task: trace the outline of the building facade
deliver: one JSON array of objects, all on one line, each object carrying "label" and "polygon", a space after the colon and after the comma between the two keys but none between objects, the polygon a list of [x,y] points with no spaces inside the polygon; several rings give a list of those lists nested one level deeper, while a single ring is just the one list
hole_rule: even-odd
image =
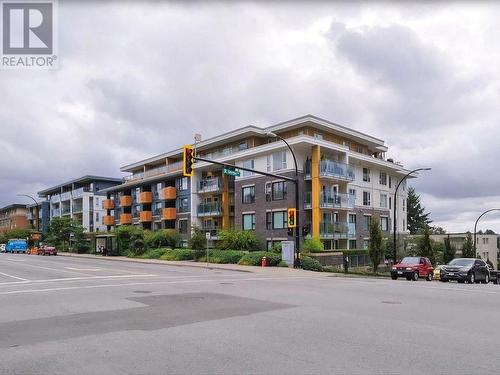
[{"label": "building facade", "polygon": [[[293,157],[285,143],[274,136],[275,134],[286,139],[297,156],[299,207],[297,207],[299,228],[302,237],[309,234],[321,238],[326,249],[366,247],[369,235],[369,226],[372,219],[377,218],[384,233],[388,235],[392,227],[392,209],[395,186],[407,172],[401,165],[386,158],[387,147],[382,140],[313,116],[309,115],[265,128],[248,126],[196,143],[196,152],[199,157],[234,165],[236,170],[243,167],[294,178],[296,171]],[[263,246],[271,247],[274,242],[294,239],[287,227],[287,209],[295,206],[295,184],[280,178],[272,178],[241,170],[239,176],[226,175],[221,166],[199,161],[195,163],[193,177],[182,177],[182,147],[157,156],[125,166],[121,170],[130,174],[122,184],[106,190],[107,196],[103,207],[107,210],[104,222],[109,230],[121,225],[137,225],[150,230],[165,228],[175,229],[187,240],[192,226],[197,226],[216,239],[219,229],[253,230],[263,240]],[[405,180],[397,193],[397,232],[407,233],[406,206],[407,190]]]},{"label": "building facade", "polygon": [[50,221],[50,203],[47,201],[41,201],[37,205],[33,204],[28,204],[27,207],[28,212],[27,213],[27,218],[29,225],[29,227],[42,232],[47,233]]},{"label": "building facade", "polygon": [[[495,269],[497,269],[498,251],[498,234],[477,234],[476,236],[476,253],[479,254],[484,261],[491,261]],[[430,238],[436,241],[443,243],[446,238],[450,237],[450,243],[456,250],[456,257],[460,257],[462,253],[461,251],[469,233],[448,233],[450,234],[435,235],[431,235]],[[472,235],[472,241],[473,239],[473,233]]]},{"label": "building facade", "polygon": [[27,206],[22,204],[11,204],[0,209],[0,233],[4,233],[11,230],[16,229],[29,229],[29,224],[27,218]]},{"label": "building facade", "polygon": [[45,198],[49,221],[56,217],[69,217],[77,220],[87,232],[96,232],[106,230],[106,226],[104,222],[105,211],[102,206],[102,202],[105,198],[105,194],[103,190],[122,183],[122,179],[87,175],[38,192],[39,197]]}]

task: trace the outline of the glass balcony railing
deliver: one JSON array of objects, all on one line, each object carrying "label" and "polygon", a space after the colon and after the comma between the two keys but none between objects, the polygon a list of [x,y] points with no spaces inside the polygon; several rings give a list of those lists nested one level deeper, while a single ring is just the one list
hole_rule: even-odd
[{"label": "glass balcony railing", "polygon": [[[355,204],[355,196],[350,194],[342,193],[330,194],[332,193],[321,193],[320,196],[320,208],[353,208]],[[312,209],[312,198],[310,190],[309,192],[305,192],[304,199],[304,209]]]},{"label": "glass balcony railing", "polygon": [[213,202],[209,203],[204,203],[198,204],[197,209],[197,215],[198,217],[207,216],[221,216],[222,214],[222,207],[220,203],[218,202]]},{"label": "glass balcony railing", "polygon": [[67,215],[71,213],[69,212],[71,212],[69,207],[65,208],[67,207],[63,207],[61,211],[62,216],[63,215]]},{"label": "glass balcony railing", "polygon": [[[355,178],[354,168],[351,165],[327,159],[321,159],[319,166],[319,177],[329,177],[349,181],[353,181]],[[311,162],[307,161],[304,166],[305,178],[311,178]]]},{"label": "glass balcony railing", "polygon": [[198,193],[212,192],[216,192],[221,190],[222,188],[222,184],[220,179],[218,178],[212,178],[210,179],[204,179],[200,181],[199,180],[198,189]]},{"label": "glass balcony railing", "polygon": [[132,175],[124,177],[123,182],[127,182],[145,179],[151,177],[159,175],[178,171],[182,170],[182,161],[174,163],[168,165],[148,170],[146,172],[136,173]]},{"label": "glass balcony railing", "polygon": [[323,238],[341,239],[345,239],[355,237],[356,233],[355,223],[339,222],[320,222],[320,236]]},{"label": "glass balcony railing", "polygon": [[53,209],[52,212],[52,216],[55,217],[60,216],[61,211],[59,210],[61,209]]}]

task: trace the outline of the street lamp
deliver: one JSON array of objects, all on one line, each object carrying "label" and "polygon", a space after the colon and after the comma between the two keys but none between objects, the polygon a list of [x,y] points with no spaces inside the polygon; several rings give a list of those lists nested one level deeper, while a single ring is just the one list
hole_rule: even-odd
[{"label": "street lamp", "polygon": [[478,251],[477,250],[476,245],[476,231],[478,222],[482,216],[483,216],[488,213],[492,211],[500,211],[500,209],[498,208],[495,208],[487,210],[480,215],[475,222],[474,229],[474,243],[473,241],[474,248],[474,252]]},{"label": "street lamp", "polygon": [[296,213],[297,217],[295,218],[296,222],[295,233],[295,249],[294,268],[300,268],[299,249],[299,241],[300,243],[299,234],[299,228],[300,230],[299,221],[299,187],[298,166],[296,156],[293,150],[287,141],[282,137],[272,132],[267,132],[266,135],[272,138],[277,138],[283,141],[286,145],[290,151],[292,155],[294,160],[295,170],[295,203]]},{"label": "street lamp", "polygon": [[397,261],[396,235],[397,225],[396,215],[397,197],[397,192],[399,187],[404,180],[410,175],[416,172],[421,171],[428,171],[432,169],[433,168],[427,167],[429,168],[420,168],[413,170],[408,173],[401,179],[397,185],[394,193],[393,212],[393,248],[394,246],[393,253],[393,261],[395,265]]},{"label": "street lamp", "polygon": [[39,204],[32,196],[25,194],[17,194],[17,196],[22,196],[27,197],[31,199],[35,202],[36,213],[37,229],[38,233],[40,230],[40,225],[39,208]]}]

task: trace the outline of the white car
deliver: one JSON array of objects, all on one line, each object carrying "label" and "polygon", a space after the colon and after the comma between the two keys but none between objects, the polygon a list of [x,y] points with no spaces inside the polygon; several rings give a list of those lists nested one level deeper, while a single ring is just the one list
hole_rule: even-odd
[{"label": "white car", "polygon": [[5,252],[6,244],[0,244],[0,252]]}]

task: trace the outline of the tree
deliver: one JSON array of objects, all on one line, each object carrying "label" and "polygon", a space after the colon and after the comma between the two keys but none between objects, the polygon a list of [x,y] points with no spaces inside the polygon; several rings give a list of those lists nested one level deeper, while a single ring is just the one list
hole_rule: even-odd
[{"label": "tree", "polygon": [[488,228],[485,232],[486,235],[494,235],[496,234],[493,230],[489,229]]},{"label": "tree", "polygon": [[408,190],[407,207],[407,220],[408,228],[411,234],[415,234],[420,233],[426,229],[432,221],[429,217],[430,213],[425,213],[425,208],[421,204],[420,200],[420,196],[416,193],[414,188],[410,187]]},{"label": "tree", "polygon": [[429,228],[431,229],[430,230],[431,234],[441,235],[446,234],[446,230],[444,228],[437,226],[433,226]]},{"label": "tree", "polygon": [[207,246],[205,234],[198,228],[193,226],[193,230],[192,235],[188,242],[190,248],[198,252],[200,252],[207,248],[205,247]]},{"label": "tree", "polygon": [[462,247],[462,257],[469,258],[474,258],[475,256],[475,252],[473,246],[472,237],[471,233],[468,233],[465,241]]},{"label": "tree", "polygon": [[443,261],[444,265],[448,263],[455,258],[456,252],[456,248],[452,245],[450,240],[450,236],[448,235],[446,239],[445,237],[444,244]]},{"label": "tree", "polygon": [[79,222],[71,218],[67,217],[56,217],[51,220],[48,231],[47,242],[51,243],[57,246],[62,245],[63,252],[66,248],[65,244],[68,243],[68,248],[72,240],[78,248],[84,240],[84,229]]},{"label": "tree", "polygon": [[382,244],[382,236],[378,219],[375,218],[371,220],[370,229],[370,239],[368,252],[373,265],[374,274],[378,271],[378,267],[384,256],[384,250]]},{"label": "tree", "polygon": [[423,236],[418,240],[417,247],[417,255],[421,256],[422,257],[427,257],[433,263],[435,263],[435,255],[434,251],[430,237],[430,231],[427,227],[426,229],[425,227]]}]

